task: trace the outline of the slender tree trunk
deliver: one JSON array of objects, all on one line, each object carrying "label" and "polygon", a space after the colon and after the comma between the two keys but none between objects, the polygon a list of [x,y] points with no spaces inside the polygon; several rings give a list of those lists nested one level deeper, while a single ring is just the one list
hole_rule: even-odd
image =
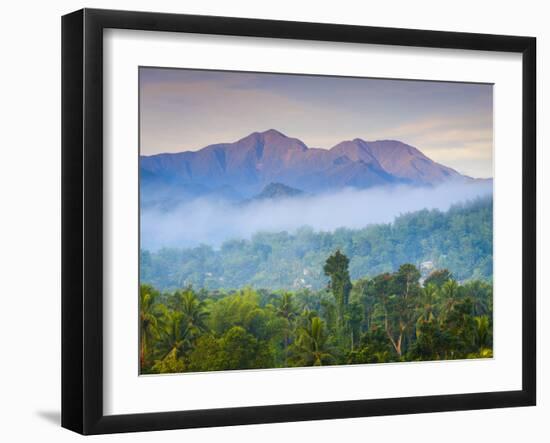
[{"label": "slender tree trunk", "polygon": [[402,347],[403,333],[401,332],[397,341],[397,345],[396,350],[400,358],[402,355]]},{"label": "slender tree trunk", "polygon": [[143,335],[141,336],[140,345],[140,368],[142,371],[144,366],[145,360],[145,341]]},{"label": "slender tree trunk", "polygon": [[286,368],[288,365],[288,354],[289,338],[289,334],[287,329],[285,332],[285,337],[284,341],[285,345],[285,357],[284,364]]},{"label": "slender tree trunk", "polygon": [[403,330],[401,330],[398,338],[396,343],[393,337],[391,330],[390,330],[388,321],[387,316],[387,312],[385,312],[385,330],[388,337],[392,345],[399,356],[400,358],[401,356],[401,345],[403,333]]},{"label": "slender tree trunk", "polygon": [[401,356],[401,350],[402,338],[402,334],[400,334],[396,342],[394,339],[388,331],[386,331],[387,333],[387,335],[394,349],[400,358]]}]

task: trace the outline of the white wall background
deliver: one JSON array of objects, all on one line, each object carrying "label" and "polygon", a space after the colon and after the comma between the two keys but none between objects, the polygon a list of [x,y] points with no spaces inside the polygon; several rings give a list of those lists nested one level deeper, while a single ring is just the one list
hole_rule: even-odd
[{"label": "white wall background", "polygon": [[[4,441],[72,441],[84,438],[59,427],[60,401],[60,15],[82,7],[127,9],[324,22],[537,36],[538,43],[539,227],[549,222],[550,201],[541,197],[550,195],[549,182],[541,176],[550,172],[549,157],[542,152],[546,123],[550,118],[550,94],[543,84],[543,77],[550,74],[550,36],[544,2],[534,0],[487,2],[464,0],[457,2],[395,0],[391,2],[360,2],[349,0],[334,2],[283,0],[264,2],[245,0],[206,0],[190,2],[150,1],[139,0],[79,1],[58,0],[49,2],[10,2],[3,5],[1,26],[0,109],[2,125],[0,132],[0,268],[2,272],[0,316],[0,438]],[[550,337],[550,328],[541,322],[549,304],[545,299],[550,283],[539,278],[539,407],[355,419],[136,434],[96,437],[94,441],[192,441],[259,442],[304,441],[331,442],[343,439],[367,441],[453,442],[476,441],[549,441],[550,387],[545,376],[550,370],[550,354],[545,346]],[[539,229],[539,275],[549,266],[550,234]]]}]

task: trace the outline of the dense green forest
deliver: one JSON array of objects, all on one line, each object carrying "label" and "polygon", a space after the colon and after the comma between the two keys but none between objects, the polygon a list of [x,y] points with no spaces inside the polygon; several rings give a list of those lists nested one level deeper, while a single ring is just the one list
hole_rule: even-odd
[{"label": "dense green forest", "polygon": [[306,288],[318,291],[327,285],[327,278],[322,269],[327,257],[338,249],[350,258],[349,270],[352,281],[386,272],[396,272],[402,263],[411,263],[420,268],[423,276],[434,268],[445,268],[450,270],[459,282],[475,279],[492,281],[493,215],[492,198],[484,198],[469,203],[456,205],[445,212],[437,210],[424,210],[399,216],[393,223],[373,225],[360,229],[339,229],[333,232],[317,232],[305,227],[292,234],[286,232],[272,233],[258,233],[249,240],[235,240],[227,241],[217,249],[205,245],[187,249],[164,249],[154,252],[142,250],[140,256],[140,279],[162,291],[173,290],[191,285],[196,288],[217,289],[235,289],[244,287],[299,290]]},{"label": "dense green forest", "polygon": [[[492,357],[492,285],[487,281],[471,280],[461,285],[447,269],[434,270],[421,282],[421,273],[414,264],[403,264],[394,272],[384,272],[370,278],[351,279],[349,258],[338,249],[325,257],[321,269],[328,282],[324,289],[314,290],[303,288],[292,291],[255,289],[250,286],[236,290],[196,290],[189,286],[173,291],[160,291],[144,283],[140,288],[140,367],[143,374],[262,368],[292,367]],[[472,207],[467,211],[454,209],[465,220],[476,211]],[[423,219],[430,220],[430,213],[423,213]]]}]

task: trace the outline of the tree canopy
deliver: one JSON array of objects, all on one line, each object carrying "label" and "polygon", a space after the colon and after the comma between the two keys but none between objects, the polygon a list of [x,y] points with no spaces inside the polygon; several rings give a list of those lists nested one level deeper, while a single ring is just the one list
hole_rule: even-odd
[{"label": "tree canopy", "polygon": [[415,264],[404,263],[394,272],[388,272],[351,281],[349,274],[349,258],[337,249],[327,257],[323,267],[331,283],[318,290],[303,288],[292,291],[257,289],[246,287],[236,290],[196,290],[190,286],[171,291],[159,291],[150,285],[142,284],[140,290],[140,373],[164,373],[373,363],[492,357],[492,284],[486,281],[474,280],[460,284],[447,269],[436,269],[424,280]]},{"label": "tree canopy", "polygon": [[325,273],[324,266],[328,257],[338,251],[349,259],[348,270],[350,279],[355,281],[397,271],[403,263],[415,264],[425,278],[432,268],[447,269],[447,274],[433,277],[433,283],[438,287],[449,278],[462,282],[469,280],[482,280],[490,282],[492,278],[493,230],[493,210],[491,197],[464,204],[456,205],[447,211],[423,210],[398,216],[393,223],[371,225],[361,229],[340,228],[332,232],[316,232],[306,226],[293,233],[283,232],[273,233],[259,232],[249,239],[229,240],[217,248],[205,245],[187,249],[163,249],[156,251],[140,250],[140,280],[162,291],[173,291],[190,285],[210,291],[236,290],[243,287],[297,290],[305,289],[320,290],[326,286],[331,277]]}]

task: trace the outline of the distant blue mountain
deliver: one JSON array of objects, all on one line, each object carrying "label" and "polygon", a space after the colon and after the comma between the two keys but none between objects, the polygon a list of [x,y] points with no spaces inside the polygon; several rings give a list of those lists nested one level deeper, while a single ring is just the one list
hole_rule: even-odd
[{"label": "distant blue mountain", "polygon": [[270,183],[256,196],[253,198],[257,200],[272,199],[290,198],[304,195],[304,192],[298,189],[287,186],[281,183]]}]

